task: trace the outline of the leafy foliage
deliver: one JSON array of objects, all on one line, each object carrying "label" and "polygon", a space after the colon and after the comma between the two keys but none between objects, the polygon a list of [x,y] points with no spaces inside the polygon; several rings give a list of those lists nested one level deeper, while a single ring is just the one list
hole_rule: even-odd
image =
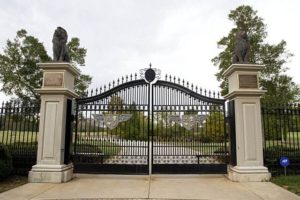
[{"label": "leafy foliage", "polygon": [[130,119],[128,121],[119,123],[118,127],[114,129],[110,130],[107,130],[108,134],[121,136],[119,137],[126,139],[142,140],[146,140],[148,139],[147,130],[147,118],[142,111],[138,111],[138,107],[135,102],[131,102],[133,103],[127,107],[124,103],[124,100],[120,97],[116,95],[114,95],[110,100],[108,107],[109,110],[108,113],[121,114],[130,114],[132,115]]},{"label": "leafy foliage", "polygon": [[[167,111],[162,112],[154,112],[154,127],[153,133],[154,131],[154,136],[158,138],[166,138],[170,139],[175,137],[178,138],[183,137],[183,135],[187,137],[191,136],[191,138],[193,133],[192,131],[188,131],[179,124],[171,121],[169,119],[170,116],[172,116],[176,115],[176,112],[168,112],[167,110],[168,110],[166,106],[162,106],[162,110],[164,110],[165,109]],[[187,114],[195,114],[195,111],[192,110],[188,110],[184,113]]]},{"label": "leafy foliage", "polygon": [[[225,133],[224,120],[224,114],[218,108],[218,106],[214,107],[212,105],[211,111],[204,122],[200,123],[195,123],[194,127],[190,130],[187,129],[180,123],[170,121],[169,117],[177,114],[175,111],[168,111],[167,107],[162,106],[162,109],[167,109],[163,112],[153,112],[153,134],[154,140],[161,138],[169,140],[167,141],[176,140],[190,142],[193,140],[204,142],[224,142]],[[81,115],[81,123],[84,125],[79,125],[79,131],[86,131],[88,136],[90,131],[99,131],[100,129],[108,135],[113,135],[120,138],[131,140],[148,140],[148,116],[144,112],[140,110],[140,106],[133,102],[129,105],[124,103],[124,100],[119,95],[113,95],[109,100],[107,110],[102,114],[131,114],[131,117],[128,121],[120,122],[116,128],[111,129],[101,126],[88,119],[84,120]],[[197,115],[198,111],[191,109],[184,111],[184,115]]]},{"label": "leafy foliage", "polygon": [[[80,42],[79,38],[71,38],[70,42],[68,42],[67,46],[69,50],[69,53],[71,61],[72,62],[76,65],[84,66],[85,64],[85,58],[87,51],[85,48],[80,47]],[[78,77],[75,78],[75,82],[74,85],[75,91],[78,95],[82,97],[86,96],[86,94],[85,92],[91,83],[92,77],[81,73]]]},{"label": "leafy foliage", "polygon": [[[42,71],[38,68],[37,63],[51,61],[51,59],[42,43],[38,39],[33,36],[28,35],[26,30],[23,29],[18,31],[16,37],[12,40],[8,39],[5,47],[4,48],[3,54],[0,54],[0,81],[3,85],[1,91],[8,95],[16,95],[18,99],[24,103],[35,102],[39,102],[39,95],[34,90],[41,87],[42,79]],[[85,63],[86,49],[80,47],[80,42],[78,38],[72,38],[67,45],[68,46],[71,60],[75,66],[83,66]],[[83,95],[85,90],[88,88],[92,78],[88,75],[81,74],[75,81],[75,90],[79,95]]]},{"label": "leafy foliage", "polygon": [[263,88],[268,91],[264,97],[264,101],[268,101],[270,100],[285,97],[284,101],[287,102],[297,100],[300,93],[300,88],[292,80],[292,78],[283,73],[288,69],[284,66],[288,61],[292,54],[286,50],[286,42],[283,40],[277,44],[269,44],[265,42],[267,36],[266,27],[261,17],[257,16],[257,11],[253,10],[251,6],[243,5],[231,11],[228,16],[229,20],[233,21],[237,28],[232,28],[228,35],[221,38],[216,44],[223,50],[217,56],[212,59],[213,64],[219,68],[219,71],[216,75],[218,81],[221,81],[222,95],[228,94],[228,84],[223,74],[226,69],[232,64],[232,58],[234,50],[235,35],[238,31],[243,29],[247,31],[248,37],[250,44],[250,49],[249,60],[251,63],[262,64],[266,65],[265,69],[262,72],[260,83]]},{"label": "leafy foliage", "polygon": [[3,85],[1,91],[8,95],[14,94],[23,101],[26,102],[30,101],[32,99],[39,99],[38,95],[34,91],[35,88],[39,88],[41,85],[42,71],[37,67],[36,63],[41,62],[47,62],[51,60],[46,51],[42,43],[36,38],[32,36],[28,36],[26,30],[21,30],[17,32],[17,36],[12,40],[7,40],[6,46],[4,50],[4,54],[0,54],[0,80]]},{"label": "leafy foliage", "polygon": [[116,113],[120,114],[118,113],[123,113],[124,109],[124,101],[120,96],[114,95],[113,95],[110,100],[108,107],[109,113],[111,114]]},{"label": "leafy foliage", "polygon": [[224,114],[221,112],[217,110],[213,110],[209,115],[203,128],[204,128],[203,132],[209,142],[210,141],[220,142],[224,141],[225,135],[224,118]]}]

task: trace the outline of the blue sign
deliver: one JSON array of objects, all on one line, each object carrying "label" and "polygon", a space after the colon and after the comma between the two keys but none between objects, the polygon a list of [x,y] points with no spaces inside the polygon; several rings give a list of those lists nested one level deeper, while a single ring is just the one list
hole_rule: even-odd
[{"label": "blue sign", "polygon": [[290,163],[289,158],[287,157],[281,157],[280,160],[280,165],[283,167],[287,167]]}]

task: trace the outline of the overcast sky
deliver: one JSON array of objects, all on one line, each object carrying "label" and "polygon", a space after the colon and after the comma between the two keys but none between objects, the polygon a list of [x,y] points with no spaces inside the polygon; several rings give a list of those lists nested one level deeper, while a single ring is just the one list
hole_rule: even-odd
[{"label": "overcast sky", "polygon": [[[267,25],[268,36],[267,41],[271,43],[277,43],[284,39],[287,43],[287,49],[295,55],[286,66],[291,69],[287,73],[293,77],[295,82],[300,84],[300,51],[299,42],[300,30],[298,21],[300,17],[300,1],[296,0],[251,0],[247,1],[229,0],[216,0],[212,1],[202,0],[112,0],[78,1],[72,0],[68,1],[42,0],[31,1],[27,0],[14,1],[0,0],[0,52],[2,52],[7,39],[14,38],[17,30],[24,29],[44,43],[50,55],[52,55],[52,35],[57,26],[62,26],[67,30],[69,37],[80,37],[81,45],[87,49],[86,66],[82,68],[83,72],[93,77],[91,88],[95,88],[114,80],[123,75],[137,72],[141,69],[147,67],[151,61],[153,67],[161,69],[162,74],[171,74],[189,81],[206,89],[219,90],[219,84],[214,75],[217,71],[217,67],[212,66],[211,59],[218,54],[217,41],[223,36],[227,35],[234,25],[229,21],[227,16],[230,11],[243,4],[252,6],[264,20]],[[0,101],[9,98],[0,93]]]}]

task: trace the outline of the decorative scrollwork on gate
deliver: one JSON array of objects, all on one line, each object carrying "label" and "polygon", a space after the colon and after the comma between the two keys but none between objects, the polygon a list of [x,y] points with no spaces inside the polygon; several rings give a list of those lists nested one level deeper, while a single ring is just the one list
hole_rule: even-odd
[{"label": "decorative scrollwork on gate", "polygon": [[104,122],[104,125],[110,129],[111,130],[117,127],[119,123],[126,121],[128,121],[132,116],[132,114],[93,114],[91,115],[95,118],[94,119],[100,122]]},{"label": "decorative scrollwork on gate", "polygon": [[160,79],[161,75],[161,71],[160,69],[152,68],[151,69],[151,65],[150,63],[150,68],[145,68],[140,70],[140,75],[141,79],[143,79],[147,81],[149,83],[155,80],[156,79]]},{"label": "decorative scrollwork on gate", "polygon": [[174,122],[180,124],[182,124],[180,125],[188,130],[192,130],[195,126],[198,123],[202,124],[206,119],[209,116],[205,115],[181,115],[183,116],[175,115],[170,115],[172,116],[168,116],[170,122]]}]

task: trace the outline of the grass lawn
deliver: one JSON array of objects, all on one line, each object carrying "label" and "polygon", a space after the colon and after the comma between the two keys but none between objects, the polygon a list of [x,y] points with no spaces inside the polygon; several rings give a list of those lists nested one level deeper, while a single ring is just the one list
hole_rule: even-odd
[{"label": "grass lawn", "polygon": [[[121,149],[122,148],[118,145],[112,142],[104,141],[95,141],[85,142],[79,141],[76,147],[77,147],[77,152],[82,153],[87,153],[85,152],[92,153],[104,153],[104,155],[111,156],[118,155]],[[74,147],[72,144],[72,152]]]},{"label": "grass lawn", "polygon": [[281,176],[272,178],[271,180],[273,183],[278,185],[300,196],[300,175],[294,176]]},{"label": "grass lawn", "polygon": [[4,180],[0,181],[0,193],[1,193],[14,188],[22,185],[27,183],[28,179],[27,176],[18,176],[14,175],[16,176],[12,176]]},{"label": "grass lawn", "polygon": [[32,142],[36,142],[37,140],[37,132],[35,131],[15,131],[7,130],[5,131],[0,131],[0,142],[5,143],[3,144],[8,144],[20,142],[28,142],[26,143]]},{"label": "grass lawn", "polygon": [[275,140],[277,139],[271,140],[266,140],[265,143],[266,147],[280,146],[285,147],[294,148],[298,148],[300,144],[300,132],[288,132],[286,135],[286,136],[285,140],[279,140],[281,139]]},{"label": "grass lawn", "polygon": [[[214,154],[214,152],[219,150],[220,151],[225,151],[225,143],[217,143],[211,142],[207,143],[197,142],[196,141],[194,142],[176,143],[176,145],[181,146],[188,148],[192,148],[194,150],[201,152],[203,154],[210,155]],[[227,150],[229,146],[229,143],[227,143]]]}]

